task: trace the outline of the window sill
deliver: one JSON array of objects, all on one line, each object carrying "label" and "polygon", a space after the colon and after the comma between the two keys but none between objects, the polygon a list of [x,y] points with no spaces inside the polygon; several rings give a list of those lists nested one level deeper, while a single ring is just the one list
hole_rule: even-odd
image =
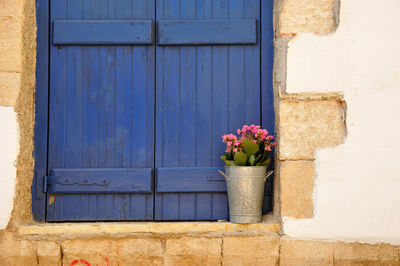
[{"label": "window sill", "polygon": [[22,225],[18,227],[18,234],[23,235],[62,235],[103,234],[118,234],[141,233],[158,233],[156,234],[171,233],[177,234],[186,233],[232,233],[236,232],[257,233],[276,233],[280,231],[281,227],[279,223],[275,221],[274,221],[255,224],[235,224],[227,222],[108,222],[86,223],[50,223],[26,225]]}]

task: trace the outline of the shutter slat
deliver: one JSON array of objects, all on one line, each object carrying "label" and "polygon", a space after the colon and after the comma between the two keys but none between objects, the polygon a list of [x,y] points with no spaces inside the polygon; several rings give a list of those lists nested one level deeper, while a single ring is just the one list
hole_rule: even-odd
[{"label": "shutter slat", "polygon": [[163,192],[226,192],[226,183],[224,179],[217,171],[219,170],[223,170],[223,168],[214,167],[206,168],[199,167],[197,168],[158,168],[156,176],[157,181],[156,192],[160,193]]},{"label": "shutter slat", "polygon": [[257,23],[255,19],[238,19],[236,20],[161,20],[158,24],[158,45],[196,45],[219,44],[257,44],[257,32],[256,28]]},{"label": "shutter slat", "polygon": [[53,23],[53,43],[56,44],[152,44],[153,40],[153,36],[152,31],[153,25],[151,20],[113,20],[101,21],[61,20],[55,20]]},{"label": "shutter slat", "polygon": [[73,193],[152,193],[152,168],[145,168],[143,169],[53,169],[47,181],[49,185],[48,191],[51,193],[60,193],[64,194]]}]

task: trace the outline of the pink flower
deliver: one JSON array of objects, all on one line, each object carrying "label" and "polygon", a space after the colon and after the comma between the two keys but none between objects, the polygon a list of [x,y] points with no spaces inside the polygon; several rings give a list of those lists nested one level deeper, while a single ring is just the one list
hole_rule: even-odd
[{"label": "pink flower", "polygon": [[234,148],[233,151],[234,152],[236,153],[237,151],[238,153],[238,149],[236,148]]},{"label": "pink flower", "polygon": [[240,135],[241,133],[241,129],[237,129],[237,134]]},{"label": "pink flower", "polygon": [[245,125],[243,126],[241,131],[244,133],[246,133],[248,129],[248,125]]},{"label": "pink flower", "polygon": [[270,146],[266,146],[265,149],[267,151],[271,151],[272,150]]}]

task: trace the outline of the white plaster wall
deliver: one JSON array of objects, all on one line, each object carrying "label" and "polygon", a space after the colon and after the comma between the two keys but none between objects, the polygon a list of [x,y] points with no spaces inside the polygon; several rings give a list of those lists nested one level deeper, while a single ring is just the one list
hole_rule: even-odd
[{"label": "white plaster wall", "polygon": [[295,237],[302,238],[351,241],[372,243],[383,242],[400,244],[400,14],[400,0],[341,0],[340,25],[335,33],[325,36],[306,34],[299,35],[289,43],[288,58],[287,93],[314,92],[343,92],[347,106],[347,126],[348,134],[344,143],[336,148],[316,151],[316,172],[314,192],[314,217],[310,219],[296,219],[283,217],[283,227],[286,234]]},{"label": "white plaster wall", "polygon": [[15,161],[17,157],[17,153],[19,148],[18,141],[18,126],[15,113],[13,107],[0,107],[0,230],[6,227],[10,218],[13,205],[13,201],[16,181],[16,172]]}]

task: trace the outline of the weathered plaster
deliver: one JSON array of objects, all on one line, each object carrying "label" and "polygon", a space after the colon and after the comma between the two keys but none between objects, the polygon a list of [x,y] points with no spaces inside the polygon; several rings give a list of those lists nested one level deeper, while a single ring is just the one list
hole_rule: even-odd
[{"label": "weathered plaster", "polygon": [[17,99],[15,107],[19,128],[19,147],[20,147],[17,160],[17,184],[15,194],[15,199],[11,219],[9,225],[11,229],[20,223],[32,222],[31,199],[31,189],[34,170],[34,164],[33,153],[34,145],[33,141],[34,129],[34,116],[35,108],[34,104],[35,84],[36,62],[36,28],[35,5],[35,0],[24,0],[23,10],[22,43],[22,58],[21,87]]},{"label": "weathered plaster", "polygon": [[326,36],[317,36],[309,34],[302,34],[295,37],[289,44],[287,66],[287,93],[327,93],[337,92],[342,93],[347,104],[347,114],[346,121],[348,134],[344,144],[334,148],[317,151],[315,158],[316,172],[314,194],[314,217],[310,219],[298,219],[283,217],[284,232],[292,237],[368,242],[372,243],[383,242],[400,244],[400,209],[397,205],[400,201],[400,152],[400,129],[399,122],[400,106],[398,102],[400,98],[400,39],[398,32],[400,25],[400,2],[396,0],[375,1],[371,0],[342,1],[341,6],[339,27],[334,34]]},{"label": "weathered plaster", "polygon": [[1,190],[0,197],[0,230],[5,229],[10,218],[13,204],[14,195],[16,180],[16,172],[15,161],[17,157],[18,148],[18,126],[15,112],[13,107],[0,107],[0,126],[1,124],[0,135],[0,185]]}]

